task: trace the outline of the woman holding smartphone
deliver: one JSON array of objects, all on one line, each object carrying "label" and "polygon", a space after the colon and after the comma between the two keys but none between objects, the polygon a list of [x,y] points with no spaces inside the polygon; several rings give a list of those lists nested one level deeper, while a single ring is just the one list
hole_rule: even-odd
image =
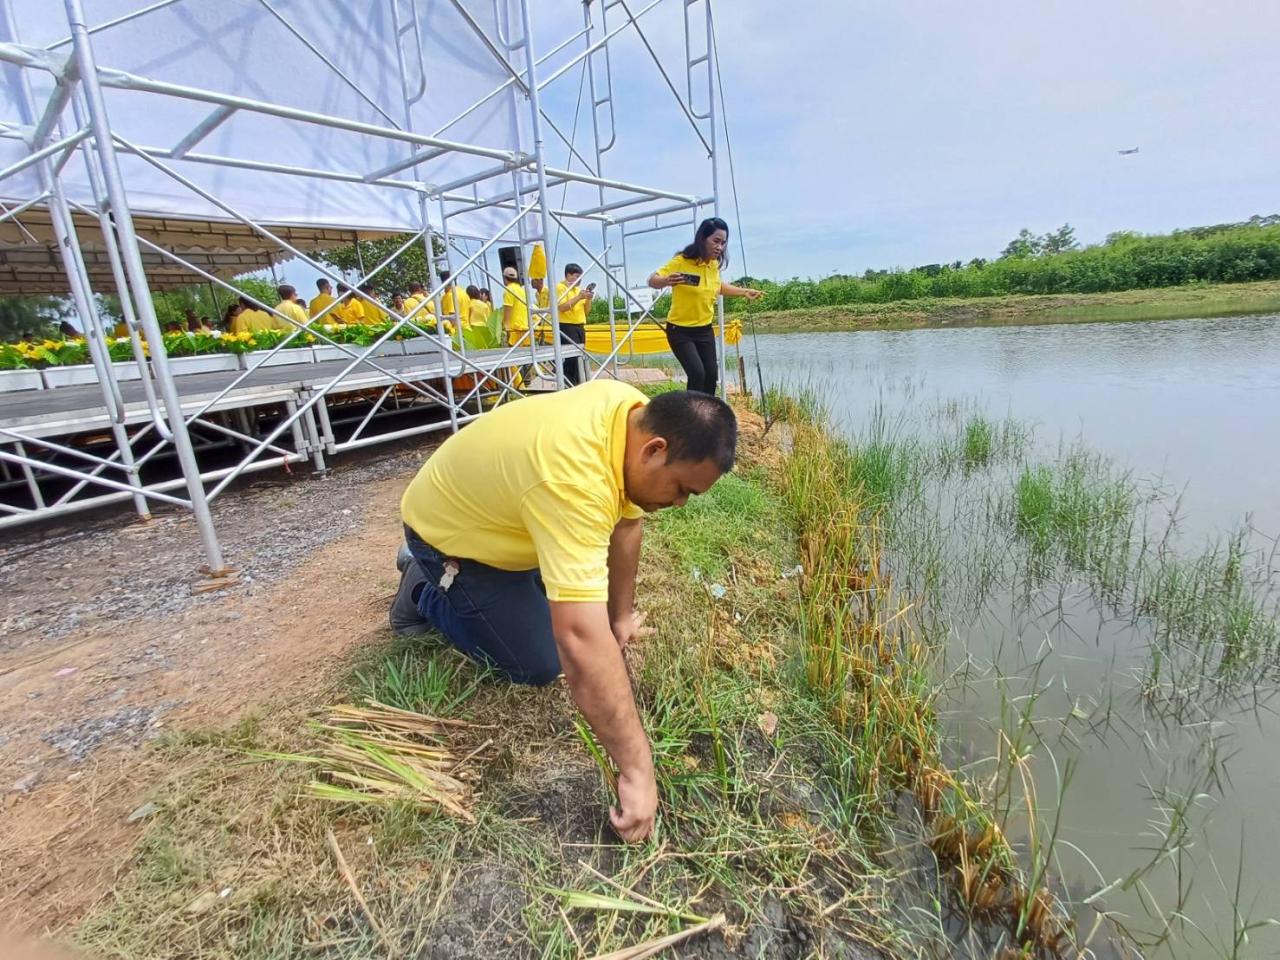
[{"label": "woman holding smartphone", "polygon": [[712,394],[716,391],[718,368],[714,330],[715,304],[717,296],[744,296],[753,301],[763,295],[762,291],[721,282],[720,269],[727,264],[728,225],[722,218],[713,217],[701,221],[692,242],[648,278],[648,285],[655,289],[672,288],[672,303],[666,325],[667,339],[672,351],[689,379],[687,389]]}]

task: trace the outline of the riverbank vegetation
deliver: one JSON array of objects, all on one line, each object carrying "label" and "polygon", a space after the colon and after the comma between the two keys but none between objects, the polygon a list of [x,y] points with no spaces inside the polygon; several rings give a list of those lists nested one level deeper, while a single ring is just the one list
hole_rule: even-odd
[{"label": "riverbank vegetation", "polygon": [[748,330],[761,333],[828,332],[868,329],[903,329],[927,327],[1022,325],[1186,319],[1280,312],[1280,280],[1240,284],[1197,285],[1116,293],[1000,296],[980,299],[944,298],[906,300],[883,304],[858,304],[773,311],[752,315],[744,321]]},{"label": "riverbank vegetation", "polygon": [[[962,722],[968,755],[993,733],[1026,765],[1027,784],[1041,796],[1040,818],[1053,818],[1049,847],[1063,824],[1076,840],[1048,857],[1062,878],[1072,878],[1071,895],[1058,891],[1082,931],[1113,924],[1146,956],[1241,957],[1244,944],[1275,946],[1274,897],[1263,897],[1258,863],[1246,871],[1250,817],[1219,827],[1211,811],[1225,805],[1236,818],[1253,803],[1230,780],[1237,718],[1245,740],[1255,723],[1269,727],[1268,705],[1280,680],[1280,603],[1274,542],[1244,527],[1207,540],[1191,539],[1180,530],[1177,497],[1152,481],[1135,477],[1078,442],[1045,449],[1016,417],[992,418],[976,402],[953,399],[928,402],[915,398],[900,418],[875,412],[846,433],[850,477],[869,503],[880,504],[878,528],[885,566],[899,594],[913,599],[910,617],[921,643],[937,657],[930,675],[950,678],[938,695],[939,709]],[[1137,821],[1147,828],[1101,850],[1077,841]],[[1007,835],[1026,839],[1025,852],[1038,849],[1027,818],[997,818]],[[769,402],[789,414],[797,402],[774,392]],[[969,772],[988,769],[991,760],[966,763]],[[1088,793],[1108,798],[1100,807]],[[805,408],[822,406],[812,395]]]}]

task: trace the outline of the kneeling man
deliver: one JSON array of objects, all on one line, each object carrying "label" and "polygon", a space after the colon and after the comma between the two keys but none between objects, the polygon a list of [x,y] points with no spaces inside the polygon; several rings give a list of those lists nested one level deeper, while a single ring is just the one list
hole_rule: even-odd
[{"label": "kneeling man", "polygon": [[401,553],[402,580],[391,610],[392,627],[406,635],[435,626],[454,646],[519,683],[545,685],[563,673],[576,703],[619,770],[619,806],[609,812],[614,829],[629,843],[644,839],[652,830],[658,801],[650,748],[635,705],[621,649],[641,633],[643,618],[633,606],[644,513],[682,504],[709,489],[733,465],[737,435],[735,414],[722,400],[701,393],[671,392],[649,400],[629,384],[600,380],[567,390],[512,402],[484,415],[441,444],[410,484],[400,504],[408,549]]}]

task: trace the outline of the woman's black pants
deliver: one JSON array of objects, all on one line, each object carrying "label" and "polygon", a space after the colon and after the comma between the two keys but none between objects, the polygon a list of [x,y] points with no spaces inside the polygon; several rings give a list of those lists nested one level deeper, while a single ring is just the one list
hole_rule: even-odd
[{"label": "woman's black pants", "polygon": [[687,375],[688,383],[687,389],[714,395],[716,390],[718,370],[715,339],[712,324],[690,328],[667,323],[666,334],[671,350]]}]

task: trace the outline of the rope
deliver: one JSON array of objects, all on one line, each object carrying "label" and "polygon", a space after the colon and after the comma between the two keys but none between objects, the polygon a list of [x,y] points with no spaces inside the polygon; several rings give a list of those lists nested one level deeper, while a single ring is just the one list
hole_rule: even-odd
[{"label": "rope", "polygon": [[[714,17],[708,0],[709,31],[715,67],[715,73],[721,109],[720,113],[725,140],[739,249],[744,275],[751,276],[747,263],[743,224],[740,212],[738,191],[736,183],[736,174],[726,109]],[[751,328],[751,336],[759,385],[761,409],[767,426],[770,419],[764,382],[756,327],[753,315],[748,310],[747,315]]]}]

